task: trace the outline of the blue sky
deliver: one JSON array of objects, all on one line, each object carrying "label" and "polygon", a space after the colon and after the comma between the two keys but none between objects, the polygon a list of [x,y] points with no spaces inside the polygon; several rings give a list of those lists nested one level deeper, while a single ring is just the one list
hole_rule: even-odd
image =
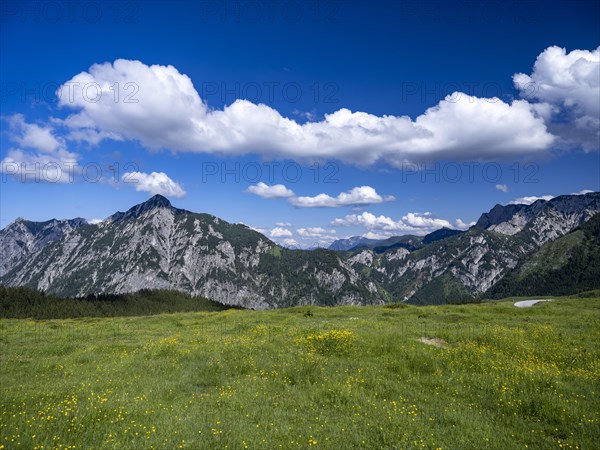
[{"label": "blue sky", "polygon": [[350,235],[385,236],[403,234],[423,234],[442,226],[465,227],[497,203],[600,189],[600,155],[598,145],[600,10],[594,1],[449,2],[390,1],[250,2],[229,1],[139,2],[3,2],[1,9],[0,72],[2,87],[0,133],[0,228],[21,216],[34,220],[77,217],[98,220],[162,192],[178,207],[213,214],[231,222],[244,222],[287,246],[312,246]]}]

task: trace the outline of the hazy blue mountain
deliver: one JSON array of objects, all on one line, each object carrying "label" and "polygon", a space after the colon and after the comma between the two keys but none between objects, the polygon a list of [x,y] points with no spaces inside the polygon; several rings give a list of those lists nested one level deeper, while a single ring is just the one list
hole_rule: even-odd
[{"label": "hazy blue mountain", "polygon": [[382,240],[378,240],[374,242],[357,245],[350,250],[357,251],[367,249],[373,250],[377,253],[383,253],[388,250],[401,247],[411,251],[416,249],[422,247],[422,237],[411,235],[404,235],[400,236],[395,236]]},{"label": "hazy blue mountain", "polygon": [[377,242],[379,241],[375,239],[371,239],[360,236],[353,236],[353,237],[335,240],[328,248],[329,250],[340,251],[347,251],[359,245],[363,244],[367,244]]}]

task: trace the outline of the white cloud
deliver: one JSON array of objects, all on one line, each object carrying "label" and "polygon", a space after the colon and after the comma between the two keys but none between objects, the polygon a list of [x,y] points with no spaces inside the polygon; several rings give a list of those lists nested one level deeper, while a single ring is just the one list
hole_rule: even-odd
[{"label": "white cloud", "polygon": [[281,245],[291,248],[304,249],[311,249],[317,247],[328,247],[336,238],[336,230],[319,227],[309,227],[297,229],[295,238],[293,237],[295,232],[283,227],[276,227],[266,233],[274,240]]},{"label": "white cloud", "polygon": [[293,233],[289,230],[284,228],[278,227],[275,228],[270,231],[270,236],[274,238],[279,237],[289,237],[293,236]]},{"label": "white cloud", "polygon": [[390,218],[382,215],[376,216],[373,214],[366,211],[359,215],[355,214],[347,215],[343,218],[334,219],[330,224],[334,226],[362,226],[370,229],[394,231],[412,231],[412,227],[409,227],[399,221],[397,222]]},{"label": "white cloud", "polygon": [[402,217],[402,221],[406,224],[411,226],[420,228],[424,227],[431,228],[440,228],[444,227],[448,228],[452,228],[451,224],[447,220],[434,218],[430,212],[420,213],[415,213],[409,212],[407,215]]},{"label": "white cloud", "polygon": [[544,50],[537,58],[531,75],[520,73],[513,75],[513,81],[524,97],[533,98],[574,111],[581,116],[599,117],[600,112],[600,103],[598,99],[600,95],[600,46],[591,52],[586,50],[574,50],[568,53],[564,47],[552,46]]},{"label": "white cloud", "polygon": [[552,199],[555,197],[552,195],[544,195],[542,196],[526,196],[515,199],[509,202],[508,204],[523,204],[528,205],[533,203],[537,201],[538,200],[543,200],[547,201]]},{"label": "white cloud", "polygon": [[362,234],[362,237],[370,239],[381,240],[387,239],[388,238],[395,235],[391,232],[383,232],[381,231],[377,232],[369,231],[369,232]]},{"label": "white cloud", "polygon": [[277,222],[275,228],[270,229],[251,227],[250,228],[264,235],[269,237],[280,245],[290,248],[303,249],[308,249],[318,247],[328,247],[336,238],[336,230],[332,229],[327,229],[320,227],[309,227],[297,229],[295,239],[294,237],[295,233],[285,227],[292,225],[288,222]]},{"label": "white cloud", "polygon": [[87,219],[87,223],[90,224],[94,225],[102,222],[104,220],[96,218],[91,218],[93,219]]},{"label": "white cloud", "polygon": [[[92,146],[98,145],[102,140],[107,139],[111,139],[119,141],[123,140],[120,136],[113,133],[109,133],[102,131],[98,131],[91,129],[73,129],[66,135],[66,139],[70,141],[81,142],[87,143]],[[58,123],[64,124],[64,122],[59,120],[54,121]]]},{"label": "white cloud", "polygon": [[142,172],[128,172],[123,174],[122,181],[124,183],[129,183],[133,185],[137,191],[147,192],[153,194],[160,194],[167,197],[173,197],[177,198],[185,196],[186,192],[181,185],[170,178],[163,172],[153,172],[149,174]]},{"label": "white cloud", "polygon": [[395,200],[394,196],[382,196],[377,193],[375,189],[369,186],[362,186],[354,188],[347,192],[342,192],[336,198],[323,193],[313,197],[304,196],[290,198],[289,202],[295,206],[300,207],[338,207],[345,206],[366,205],[387,202]]},{"label": "white cloud", "polygon": [[64,147],[64,141],[60,140],[54,135],[51,127],[28,123],[25,120],[23,114],[16,114],[8,118],[11,131],[11,139],[19,144],[24,148],[30,148],[38,150],[44,153],[51,154]]},{"label": "white cloud", "polygon": [[309,121],[314,121],[318,118],[314,111],[310,112],[306,112],[296,109],[291,112],[295,115],[304,118]]},{"label": "white cloud", "polygon": [[508,192],[509,189],[507,185],[505,184],[496,184],[495,188],[500,191],[504,192],[504,193]]},{"label": "white cloud", "polygon": [[262,182],[260,182],[255,185],[250,186],[247,190],[249,192],[264,198],[285,198],[295,196],[294,192],[282,184],[278,184],[270,186]]},{"label": "white cloud", "polygon": [[67,150],[64,140],[55,136],[54,131],[51,126],[43,126],[26,122],[23,115],[15,114],[7,119],[9,126],[9,138],[14,142],[18,143],[22,148],[11,148],[4,159],[0,163],[0,172],[13,176],[23,182],[54,182],[65,183],[74,181],[75,170],[78,166],[79,155]]},{"label": "white cloud", "polygon": [[[533,203],[538,200],[543,200],[548,201],[556,197],[552,195],[544,195],[540,196],[526,196],[514,199],[507,204],[524,204],[528,205]],[[570,195],[583,195],[594,192],[593,190],[585,189],[580,191],[569,194]]]},{"label": "white cloud", "polygon": [[[554,116],[561,117],[554,123],[549,125],[552,133],[560,135],[565,146],[578,144],[585,150],[597,150],[600,137],[600,83],[600,46],[593,51],[575,50],[567,53],[566,49],[551,45],[537,57],[531,76],[519,72],[513,76],[513,82],[523,97],[529,100],[535,99],[541,102],[542,107],[546,109],[545,115],[547,120],[551,120]],[[563,122],[566,116],[568,123]]]},{"label": "white cloud", "polygon": [[466,223],[462,220],[459,217],[455,222],[455,228],[462,230],[465,230],[472,226],[473,226],[477,223],[474,221],[472,221],[468,223]]},{"label": "white cloud", "polygon": [[13,176],[21,182],[37,182],[60,183],[74,182],[78,163],[79,155],[67,151],[63,149],[58,150],[52,154],[25,151],[21,149],[10,149],[7,155],[0,163],[0,172]]},{"label": "white cloud", "polygon": [[[141,62],[120,59],[112,63],[96,64],[71,79],[59,89],[60,105],[76,111],[64,122],[73,129],[91,130],[119,138],[137,141],[149,149],[167,148],[173,151],[187,151],[233,155],[260,153],[263,157],[308,160],[338,159],[355,165],[367,165],[382,161],[397,166],[408,161],[426,160],[437,157],[447,159],[486,159],[544,152],[552,145],[554,138],[547,130],[539,111],[524,99],[506,103],[496,98],[487,99],[471,97],[461,93],[453,93],[413,120],[407,116],[375,115],[343,108],[325,116],[323,120],[301,124],[282,115],[267,105],[238,100],[220,110],[210,108],[200,97],[189,78],[172,66],[146,65]],[[120,101],[115,102],[112,88],[117,82],[122,89]],[[98,85],[102,93],[95,93]]]},{"label": "white cloud", "polygon": [[[389,236],[399,232],[422,235],[444,227],[449,228],[467,229],[469,225],[465,224],[461,219],[457,219],[453,225],[447,220],[436,218],[429,212],[421,213],[416,213],[410,212],[397,221],[389,217],[381,215],[377,216],[368,212],[364,212],[359,215],[355,214],[347,215],[343,218],[334,219],[330,224],[334,226],[359,226],[364,227],[373,232],[370,236]],[[379,237],[373,237],[372,238],[379,239]]]},{"label": "white cloud", "polygon": [[301,236],[307,238],[326,238],[333,237],[330,235],[337,234],[336,230],[332,229],[328,230],[320,227],[310,227],[306,228],[301,228],[297,229],[297,233]]},{"label": "white cloud", "polygon": [[296,240],[292,238],[288,238],[281,241],[281,244],[286,247],[294,249],[297,249],[302,247]]}]

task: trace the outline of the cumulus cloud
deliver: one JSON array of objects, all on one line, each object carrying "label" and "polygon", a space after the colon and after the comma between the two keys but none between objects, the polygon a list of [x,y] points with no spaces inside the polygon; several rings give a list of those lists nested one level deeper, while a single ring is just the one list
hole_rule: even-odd
[{"label": "cumulus cloud", "polygon": [[275,226],[280,227],[291,227],[292,225],[292,223],[288,222],[277,222],[276,221]]},{"label": "cumulus cloud", "polygon": [[102,219],[94,218],[90,219],[87,219],[87,223],[93,225],[100,223],[103,221]]},{"label": "cumulus cloud", "polygon": [[273,228],[270,233],[270,236],[274,238],[281,237],[289,237],[293,236],[293,233],[289,230],[284,228],[279,227]]},{"label": "cumulus cloud", "polygon": [[258,232],[268,237],[278,244],[289,248],[302,249],[313,249],[318,247],[325,248],[329,246],[337,237],[337,230],[333,229],[329,229],[317,226],[313,227],[304,227],[293,231],[285,227],[292,225],[288,222],[278,222],[276,227],[268,229],[246,225],[253,230]]},{"label": "cumulus cloud", "polygon": [[568,53],[565,48],[550,46],[537,57],[531,76],[520,72],[513,76],[514,83],[524,96],[569,109],[581,116],[599,117],[600,112],[600,104],[597,100],[600,96],[600,46],[593,51],[581,50],[574,50]]},{"label": "cumulus cloud", "polygon": [[376,204],[395,200],[394,196],[382,196],[377,193],[375,189],[369,186],[362,186],[354,188],[347,192],[342,192],[336,198],[323,193],[313,197],[303,196],[290,198],[289,201],[293,206],[310,208],[319,207],[327,207],[332,208],[344,206],[351,206]]},{"label": "cumulus cloud", "polygon": [[496,184],[495,188],[500,191],[504,192],[504,193],[508,192],[509,189],[507,185],[505,184]]},{"label": "cumulus cloud", "polygon": [[[78,143],[86,143],[92,146],[99,144],[102,140],[109,139],[120,141],[124,140],[120,136],[113,133],[109,133],[101,131],[97,131],[92,129],[73,129],[66,135],[66,139],[70,141],[74,141]],[[60,120],[55,120],[53,121],[60,124],[64,124],[64,122]]]},{"label": "cumulus cloud", "polygon": [[379,231],[379,232],[370,231],[368,232],[361,235],[361,236],[368,239],[383,240],[388,238],[394,236],[394,233],[392,232]]},{"label": "cumulus cloud", "polygon": [[7,118],[9,126],[9,139],[18,144],[20,148],[11,148],[4,159],[0,163],[0,172],[17,177],[21,182],[57,182],[64,183],[73,181],[80,156],[76,153],[67,150],[64,139],[57,137],[54,130],[51,126],[40,125],[26,122],[24,116],[20,114],[16,114]]},{"label": "cumulus cloud", "polygon": [[552,199],[555,197],[552,195],[545,195],[541,196],[526,196],[518,198],[515,199],[509,202],[509,204],[522,204],[529,205],[539,200],[542,200],[547,201]]},{"label": "cumulus cloud", "polygon": [[[139,61],[119,59],[113,63],[94,64],[90,69],[75,76],[59,89],[60,105],[75,111],[64,123],[73,130],[84,130],[122,139],[138,141],[146,148],[234,155],[258,153],[265,157],[304,160],[338,159],[355,165],[367,165],[382,161],[397,166],[408,161],[426,160],[438,157],[446,159],[486,159],[543,152],[552,145],[554,138],[548,131],[539,111],[524,99],[506,103],[497,98],[485,99],[454,92],[414,120],[407,116],[375,115],[343,108],[325,116],[322,120],[300,124],[266,105],[239,99],[222,109],[212,109],[201,99],[190,78],[172,66],[154,65],[149,66]],[[127,85],[130,93],[121,92],[121,101],[115,102],[113,88],[116,82],[123,91]],[[95,140],[103,135],[91,133]]]},{"label": "cumulus cloud", "polygon": [[468,223],[466,223],[462,220],[459,217],[455,222],[455,226],[457,229],[464,230],[468,229],[470,227],[475,225],[477,223],[474,221],[472,221]]},{"label": "cumulus cloud", "polygon": [[[304,249],[312,249],[318,247],[328,247],[336,238],[336,230],[332,229],[327,229],[320,227],[307,227],[299,228],[294,232],[284,226],[278,226],[270,230],[260,229],[254,229],[268,236],[279,244],[289,248]],[[286,225],[285,221],[277,224],[280,225]]]},{"label": "cumulus cloud", "polygon": [[300,249],[312,249],[318,247],[328,247],[336,238],[336,230],[332,229],[327,229],[320,227],[306,227],[297,229],[295,232],[287,228],[279,226],[269,230],[259,229],[260,232],[267,235],[277,243],[286,247]]},{"label": "cumulus cloud", "polygon": [[396,221],[386,216],[382,215],[378,216],[366,211],[361,214],[353,214],[347,215],[343,218],[337,218],[332,221],[330,225],[337,226],[361,226],[370,229],[394,231],[412,231],[413,228],[408,226],[400,221]]},{"label": "cumulus cloud", "polygon": [[574,50],[568,53],[565,48],[550,46],[537,57],[531,74],[518,73],[513,76],[513,82],[523,98],[539,101],[546,108],[545,117],[555,122],[549,124],[550,132],[560,136],[564,146],[578,144],[585,150],[597,150],[600,139],[600,84],[600,46],[593,51],[583,50]]},{"label": "cumulus cloud", "polygon": [[75,180],[76,170],[78,166],[79,155],[61,149],[51,154],[36,152],[25,151],[21,149],[10,149],[5,157],[0,163],[0,172],[13,176],[21,182],[34,182],[63,183],[73,182]]},{"label": "cumulus cloud", "polygon": [[409,212],[407,215],[402,217],[402,221],[407,224],[414,227],[440,228],[444,227],[448,228],[452,228],[452,225],[447,220],[434,218],[432,213],[428,212],[422,213],[415,213]]},{"label": "cumulus cloud", "polygon": [[64,147],[64,141],[59,139],[54,135],[51,127],[26,122],[23,114],[16,114],[7,118],[12,134],[10,138],[24,148],[31,148],[40,151],[44,153],[51,154]]},{"label": "cumulus cloud", "polygon": [[147,192],[154,195],[159,194],[168,197],[173,197],[177,198],[185,196],[186,192],[180,184],[172,180],[168,175],[163,172],[154,172],[150,173],[138,172],[127,172],[123,174],[122,182],[131,184],[135,187],[136,191],[140,191]]},{"label": "cumulus cloud", "polygon": [[382,215],[378,216],[366,211],[361,214],[353,214],[340,218],[334,219],[330,224],[334,226],[359,226],[364,227],[378,235],[393,235],[389,232],[398,232],[416,234],[422,235],[443,227],[465,229],[469,226],[460,219],[455,220],[454,226],[447,220],[436,218],[429,212],[421,213],[416,213],[410,212],[397,221],[389,217]]},{"label": "cumulus cloud", "polygon": [[255,185],[250,186],[247,190],[249,192],[264,198],[286,198],[291,197],[295,195],[293,191],[282,184],[278,184],[270,186],[262,182],[260,182]]},{"label": "cumulus cloud", "polygon": [[[517,198],[509,202],[508,204],[524,204],[528,205],[533,203],[538,200],[543,200],[548,201],[556,197],[553,195],[543,195],[541,196],[526,196]],[[593,190],[585,189],[580,191],[572,193],[568,195],[583,195],[594,192]]]},{"label": "cumulus cloud", "polygon": [[291,112],[295,115],[303,118],[309,121],[314,121],[318,118],[314,111],[304,112],[306,111],[301,111],[297,109],[296,109]]},{"label": "cumulus cloud", "polygon": [[328,230],[321,227],[309,227],[307,228],[301,228],[297,229],[297,233],[301,236],[307,238],[329,238],[333,234],[337,234],[336,230],[332,229]]},{"label": "cumulus cloud", "polygon": [[297,249],[303,247],[294,239],[292,238],[282,239],[281,243],[283,246],[294,249]]}]

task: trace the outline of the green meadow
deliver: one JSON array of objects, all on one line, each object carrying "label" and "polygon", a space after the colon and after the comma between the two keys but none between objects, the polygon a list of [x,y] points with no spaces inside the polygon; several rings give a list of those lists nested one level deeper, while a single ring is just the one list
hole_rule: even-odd
[{"label": "green meadow", "polygon": [[512,300],[466,305],[420,307],[393,305],[368,307],[296,308],[266,311],[233,310],[177,313],[135,317],[106,317],[51,320],[0,319],[0,449],[275,449],[279,448],[368,449],[600,449],[600,298],[563,298],[524,309],[514,308]]}]

